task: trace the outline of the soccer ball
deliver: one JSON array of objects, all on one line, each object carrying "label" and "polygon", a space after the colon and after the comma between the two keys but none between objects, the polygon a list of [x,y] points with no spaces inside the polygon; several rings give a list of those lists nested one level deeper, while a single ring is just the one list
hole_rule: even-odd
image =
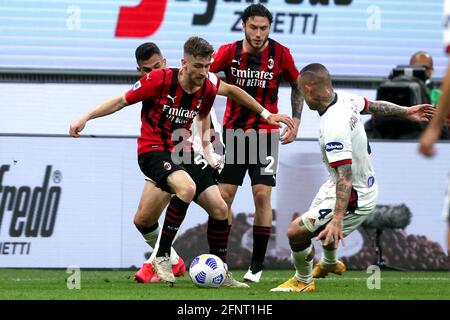
[{"label": "soccer ball", "polygon": [[220,286],[224,281],[226,276],[226,267],[222,260],[218,257],[214,255],[210,254],[203,254],[196,257],[192,262],[190,266],[189,273],[191,279],[194,284],[200,287],[209,287],[216,288]]}]

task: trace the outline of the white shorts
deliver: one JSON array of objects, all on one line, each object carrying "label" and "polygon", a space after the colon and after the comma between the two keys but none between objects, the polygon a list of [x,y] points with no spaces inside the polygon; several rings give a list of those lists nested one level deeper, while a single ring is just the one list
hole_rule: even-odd
[{"label": "white shorts", "polygon": [[[308,211],[301,216],[302,222],[308,230],[314,234],[331,220],[334,212],[336,200],[336,185],[330,181],[328,181],[322,185],[315,197]],[[347,212],[344,217],[343,224],[343,233],[345,237],[353,231],[361,224],[374,209],[376,204],[375,201],[363,207],[357,207],[354,212]]]}]

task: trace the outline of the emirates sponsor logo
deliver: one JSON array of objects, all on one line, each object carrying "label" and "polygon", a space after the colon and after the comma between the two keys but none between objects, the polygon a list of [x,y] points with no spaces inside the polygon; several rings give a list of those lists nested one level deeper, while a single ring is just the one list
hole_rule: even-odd
[{"label": "emirates sponsor logo", "polygon": [[163,108],[163,112],[168,119],[172,122],[180,124],[184,124],[189,122],[193,119],[195,118],[198,113],[198,109],[200,109],[201,104],[201,100],[198,106],[197,106],[196,110],[192,110],[186,109],[182,107],[176,108],[178,107],[173,107],[169,105],[164,105]]},{"label": "emirates sponsor logo", "polygon": [[252,79],[265,80],[272,80],[274,76],[273,72],[261,71],[256,71],[249,68],[243,70],[235,68],[236,67],[231,67],[231,71],[232,75],[238,78]]},{"label": "emirates sponsor logo", "polygon": [[256,71],[249,68],[242,70],[232,66],[231,71],[232,75],[236,77],[236,85],[243,87],[257,87],[264,88],[268,87],[267,83],[274,78],[274,73],[265,71]]}]

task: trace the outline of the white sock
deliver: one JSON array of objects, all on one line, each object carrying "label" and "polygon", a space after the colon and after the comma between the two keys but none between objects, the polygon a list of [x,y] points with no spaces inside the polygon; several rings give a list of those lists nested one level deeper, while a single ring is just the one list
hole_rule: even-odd
[{"label": "white sock", "polygon": [[310,255],[312,248],[312,244],[307,248],[298,252],[291,251],[291,257],[293,262],[296,269],[296,275],[297,279],[303,282],[308,283],[312,281],[312,275],[313,257],[307,257]]},{"label": "white sock", "polygon": [[177,264],[179,260],[179,256],[176,251],[175,251],[173,247],[171,247],[170,256],[171,264],[173,265]]},{"label": "white sock", "polygon": [[[155,257],[158,250],[159,246],[160,233],[158,233],[157,238],[156,238],[152,253],[150,257],[143,263],[151,263]],[[179,256],[172,246],[171,248],[170,255],[171,265],[177,264],[179,260]],[[175,241],[176,237],[177,239],[178,233],[174,239]],[[159,226],[158,229],[156,230],[159,230]]]},{"label": "white sock", "polygon": [[154,249],[158,239],[161,228],[158,224],[158,227],[154,230],[144,235],[143,236],[146,243]]},{"label": "white sock", "polygon": [[321,261],[320,261],[322,265],[333,265],[337,263],[337,251],[336,249],[330,250],[328,250],[324,248],[322,248],[323,250],[321,258]]}]

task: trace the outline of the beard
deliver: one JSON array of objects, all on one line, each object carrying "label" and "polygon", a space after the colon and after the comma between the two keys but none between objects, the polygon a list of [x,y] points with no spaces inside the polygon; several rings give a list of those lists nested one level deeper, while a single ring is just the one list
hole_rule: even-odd
[{"label": "beard", "polygon": [[255,51],[259,51],[260,50],[264,47],[268,40],[268,36],[264,37],[266,38],[261,38],[256,44],[254,39],[253,41],[250,36],[245,31],[245,38],[247,42]]},{"label": "beard", "polygon": [[191,82],[195,84],[196,86],[200,86],[203,85],[204,81],[205,81],[206,77],[197,77],[199,76],[193,77],[191,75]]}]

